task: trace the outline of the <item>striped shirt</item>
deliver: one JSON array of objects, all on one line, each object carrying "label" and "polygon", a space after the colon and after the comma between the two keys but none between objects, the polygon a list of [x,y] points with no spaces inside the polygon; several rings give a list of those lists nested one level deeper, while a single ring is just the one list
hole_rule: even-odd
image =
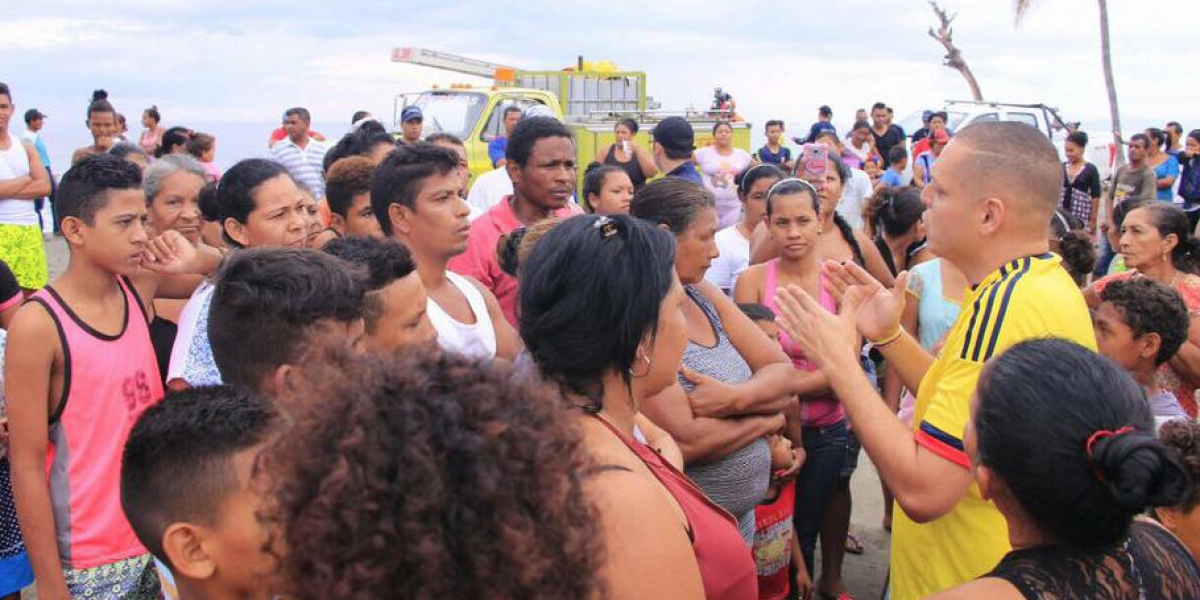
[{"label": "striped shirt", "polygon": [[[1062,266],[1059,256],[1048,254],[1021,258],[1008,262],[973,288],[963,302],[962,311],[948,333],[942,353],[927,371],[918,389],[914,423],[916,442],[927,450],[966,469],[971,468],[961,440],[970,415],[970,400],[985,362],[1014,345],[1032,339],[1052,337],[1066,339],[1095,351],[1096,345],[1090,314],[1080,291]],[[973,484],[950,512],[923,525],[908,518],[904,511],[896,511],[893,526],[892,563],[892,599],[914,600],[977,578],[993,567],[1010,550],[1005,519]]]},{"label": "striped shirt", "polygon": [[311,190],[315,198],[319,200],[325,198],[325,186],[323,178],[323,162],[327,149],[323,144],[310,138],[304,149],[297,145],[289,138],[285,138],[271,147],[270,154],[271,160],[284,166],[296,181],[305,185]]}]

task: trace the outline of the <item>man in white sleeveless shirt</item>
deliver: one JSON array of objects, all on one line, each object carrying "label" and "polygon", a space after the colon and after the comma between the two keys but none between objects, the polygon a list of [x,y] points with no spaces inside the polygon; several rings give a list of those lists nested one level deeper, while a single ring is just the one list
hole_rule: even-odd
[{"label": "man in white sleeveless shirt", "polygon": [[494,295],[476,280],[448,271],[447,262],[467,249],[469,207],[459,194],[463,184],[457,168],[458,158],[451,150],[424,143],[399,147],[390,153],[374,172],[371,183],[371,205],[384,234],[402,243],[411,253],[428,296],[428,315],[438,333],[438,342],[444,350],[482,359],[499,357],[512,360],[520,350],[521,344],[515,331],[505,319]]}]

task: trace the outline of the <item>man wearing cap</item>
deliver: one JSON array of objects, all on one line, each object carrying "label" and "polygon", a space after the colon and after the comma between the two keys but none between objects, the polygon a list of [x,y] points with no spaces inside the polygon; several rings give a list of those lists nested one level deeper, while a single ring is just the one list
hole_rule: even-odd
[{"label": "man wearing cap", "polygon": [[703,186],[703,181],[693,162],[694,140],[694,131],[690,123],[681,117],[671,116],[659,122],[652,132],[654,162],[659,170],[667,176],[681,177]]},{"label": "man wearing cap", "polygon": [[30,142],[36,150],[49,178],[51,187],[48,196],[35,200],[35,209],[38,215],[39,222],[45,232],[45,225],[42,218],[42,210],[45,202],[50,201],[52,228],[56,234],[58,230],[58,222],[55,216],[53,201],[56,189],[56,183],[52,172],[50,160],[47,149],[40,137],[40,131],[44,124],[45,114],[36,109],[30,109],[25,112],[24,117],[26,129],[21,138]]},{"label": "man wearing cap", "polygon": [[414,105],[409,105],[404,108],[401,113],[401,126],[402,138],[396,142],[402,145],[412,145],[420,142],[423,128],[423,114],[421,109]]},{"label": "man wearing cap", "polygon": [[912,135],[912,142],[915,144],[928,137],[930,132],[929,127],[931,117],[935,112],[927,109],[923,111],[921,118],[923,126]]},{"label": "man wearing cap", "polygon": [[311,119],[309,112],[300,106],[286,110],[284,122],[288,136],[271,147],[270,159],[286,168],[295,180],[305,185],[317,200],[325,199],[325,188],[323,176],[323,163],[327,147],[309,136],[309,130]]},{"label": "man wearing cap", "polygon": [[808,136],[802,141],[798,139],[793,140],[800,144],[805,144],[814,143],[821,134],[826,131],[832,132],[836,137],[836,128],[832,125],[831,120],[833,115],[831,107],[825,105],[819,106],[818,117],[818,121],[811,126]]}]

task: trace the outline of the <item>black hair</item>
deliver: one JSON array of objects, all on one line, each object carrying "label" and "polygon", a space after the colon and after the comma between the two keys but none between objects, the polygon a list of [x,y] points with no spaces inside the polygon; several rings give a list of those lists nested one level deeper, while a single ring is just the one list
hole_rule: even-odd
[{"label": "black hair", "polygon": [[774,202],[777,197],[799,194],[808,194],[814,213],[820,214],[821,199],[814,187],[806,181],[796,178],[788,178],[778,182],[769,189],[766,198],[766,217],[771,217],[774,210]]},{"label": "black hair", "polygon": [[1182,135],[1183,131],[1182,125],[1176,121],[1169,121],[1164,125],[1164,130],[1171,129]]},{"label": "black hair", "polygon": [[870,124],[866,121],[855,121],[851,128],[851,131],[855,131],[861,129],[870,129]]},{"label": "black hair", "polygon": [[1089,142],[1089,138],[1086,132],[1080,131],[1075,131],[1068,134],[1066,138],[1066,141],[1070,142],[1082,148],[1087,148]]},{"label": "black hair", "polygon": [[344,158],[334,163],[328,171],[325,182],[326,186],[326,200],[331,212],[340,215],[345,218],[349,216],[349,211],[354,202],[354,197],[363,194],[369,194],[372,175],[375,169],[375,164],[368,157],[355,155]]},{"label": "black hair", "polygon": [[393,203],[415,210],[418,193],[424,181],[431,176],[455,172],[458,167],[459,156],[452,150],[426,143],[399,146],[388,155],[381,164],[376,167],[371,179],[371,206],[385,236],[392,236],[392,225],[388,210]]},{"label": "black hair", "polygon": [[558,383],[564,391],[587,397],[586,409],[600,411],[603,375],[614,370],[629,384],[638,346],[656,331],[661,303],[670,290],[674,279],[675,244],[670,234],[657,227],[625,215],[584,215],[567,219],[540,239],[522,268],[519,320],[521,337],[543,376]]},{"label": "black hair", "polygon": [[872,105],[871,111],[880,110],[886,110],[887,108],[886,104],[882,102],[877,102]]},{"label": "black hair", "polygon": [[284,114],[285,119],[291,116],[297,116],[302,121],[306,123],[311,123],[311,117],[309,112],[306,108],[300,107],[293,107],[286,110]]},{"label": "black hair", "polygon": [[151,106],[143,111],[145,115],[149,117],[154,121],[156,125],[161,122],[161,114],[156,104]]},{"label": "black hair", "polygon": [[351,123],[353,125],[357,123],[361,120],[371,115],[369,111],[360,110],[353,113]]},{"label": "black hair", "polygon": [[665,177],[648,184],[636,191],[630,206],[630,215],[657,225],[666,225],[673,235],[679,235],[687,231],[701,210],[707,207],[715,207],[715,199],[712,193],[700,185],[679,177]]},{"label": "black hair", "polygon": [[[841,184],[845,185],[847,181],[851,178],[851,173],[850,169],[836,152],[831,152],[827,154],[829,162],[837,173]],[[797,168],[801,167],[800,161],[797,161]]]},{"label": "black hair", "polygon": [[907,233],[921,220],[926,208],[921,198],[921,191],[910,186],[898,187],[882,186],[870,199],[867,210],[867,220],[871,225],[876,234],[896,238]]},{"label": "black hair", "polygon": [[1130,136],[1129,143],[1137,141],[1142,142],[1143,146],[1144,145],[1148,150],[1151,144],[1150,139],[1146,134],[1142,133],[1138,133]]},{"label": "black hair", "polygon": [[169,394],[160,402],[150,407],[138,418],[125,444],[120,474],[120,498],[123,511],[139,541],[159,560],[171,565],[162,545],[165,530],[176,522],[211,524],[217,522],[222,502],[241,488],[232,461],[234,455],[265,442],[276,423],[277,413],[270,401],[244,388],[225,386],[204,386]]},{"label": "black hair", "polygon": [[273,247],[248,249],[233,253],[225,261],[215,278],[208,321],[208,332],[214,360],[221,374],[223,382],[258,390],[280,365],[298,363],[306,350],[325,333],[320,327],[329,321],[350,322],[363,316],[364,278],[360,269],[330,255],[314,250]]},{"label": "black hair", "polygon": [[1108,303],[1118,310],[1124,322],[1132,331],[1134,336],[1139,338],[1151,332],[1160,336],[1160,347],[1155,359],[1155,365],[1160,365],[1173,358],[1187,338],[1190,324],[1189,311],[1180,294],[1175,290],[1158,283],[1147,277],[1136,277],[1112,281],[1098,294],[1101,302]]},{"label": "black hair", "polygon": [[425,141],[432,144],[436,144],[439,142],[444,142],[456,146],[465,147],[463,140],[454,134],[443,132],[436,132],[426,137]]},{"label": "black hair", "polygon": [[507,161],[524,168],[528,161],[535,145],[541,139],[551,137],[562,137],[574,141],[571,133],[557,118],[536,116],[524,118],[517,124],[509,138],[506,148],[505,157]]},{"label": "black hair", "polygon": [[739,303],[737,305],[744,315],[748,317],[751,321],[758,322],[769,322],[774,323],[777,317],[774,311],[770,308],[762,304],[756,303]]},{"label": "black hair", "polygon": [[1147,129],[1146,132],[1147,136],[1152,140],[1152,144],[1165,150],[1169,145],[1169,141],[1165,133],[1162,129],[1152,127]]},{"label": "black hair", "polygon": [[55,196],[55,210],[60,226],[67,217],[73,217],[90,226],[94,224],[95,214],[106,205],[109,199],[109,192],[123,190],[140,189],[142,184],[142,173],[139,167],[128,161],[110,154],[99,154],[85,157],[69,169],[62,177]]},{"label": "black hair", "polygon": [[12,96],[9,86],[4,82],[0,82],[0,95],[5,95],[11,102]]},{"label": "black hair", "polygon": [[764,130],[768,129],[774,126],[777,126],[781,128],[781,130],[785,128],[784,121],[777,119],[772,119],[765,122]]},{"label": "black hair", "polygon": [[949,121],[947,112],[943,111],[934,111],[930,116],[930,120],[936,117],[941,119],[945,125]]},{"label": "black hair", "polygon": [[208,181],[199,193],[197,201],[203,220],[207,222],[217,222],[221,221],[221,211],[217,199],[217,186],[216,182]]},{"label": "black hair", "polygon": [[1092,272],[1098,259],[1095,247],[1085,231],[1083,222],[1073,214],[1065,213],[1061,210],[1056,210],[1050,220],[1050,231],[1054,238],[1058,241],[1059,253],[1062,258],[1064,267],[1078,286],[1085,285],[1087,275]]},{"label": "black hair", "polygon": [[1193,138],[1200,145],[1200,129],[1194,129],[1188,132],[1187,137]]},{"label": "black hair", "polygon": [[735,176],[734,183],[740,199],[745,202],[750,191],[757,182],[765,178],[771,178],[775,180],[779,180],[785,178],[785,173],[777,165],[770,163],[759,163],[747,166]]},{"label": "black hair", "polygon": [[496,252],[498,261],[498,265],[503,272],[513,277],[519,277],[519,252],[521,244],[530,229],[521,227],[505,235],[498,240]]},{"label": "black hair", "polygon": [[116,111],[112,104],[107,100],[107,93],[102,90],[96,90],[87,108],[87,116],[90,121],[92,114],[112,113],[116,119]]},{"label": "black hair", "polygon": [[370,237],[345,236],[329,241],[322,250],[326,253],[366,270],[365,291],[362,313],[368,334],[374,333],[376,324],[383,313],[383,304],[376,293],[395,281],[408,276],[415,271],[416,266],[410,253],[402,244],[389,238],[378,239]]},{"label": "black hair", "polygon": [[718,129],[723,126],[729,128],[732,132],[732,123],[727,120],[718,120],[713,124],[712,131],[713,135],[715,135]]},{"label": "black hair", "polygon": [[203,158],[203,154],[211,150],[216,142],[216,139],[213,135],[201,132],[194,132],[191,137],[185,145],[186,152],[199,160]]},{"label": "black hair", "polygon": [[167,129],[162,136],[160,145],[155,152],[156,158],[172,153],[173,149],[178,146],[185,146],[194,133],[186,127],[176,126]]},{"label": "black hair", "polygon": [[1161,425],[1159,432],[1159,438],[1178,460],[1188,474],[1192,483],[1189,493],[1176,506],[1184,511],[1189,512],[1200,504],[1200,423],[1193,420],[1173,419]]},{"label": "black hair", "polygon": [[148,162],[150,157],[136,144],[129,142],[122,142],[114,144],[108,151],[109,154],[128,161],[130,156],[140,156]]},{"label": "black hair", "polygon": [[612,165],[606,165],[593,161],[587,168],[584,175],[582,191],[581,197],[594,212],[594,207],[590,207],[590,196],[594,194],[598,196],[601,192],[605,181],[608,174],[620,171],[624,172],[622,168]]},{"label": "black hair", "polygon": [[503,109],[502,115],[502,119],[507,117],[510,114],[515,113],[520,114],[522,111],[521,107],[514,104],[510,104]]},{"label": "black hair", "polygon": [[1180,271],[1192,274],[1200,274],[1200,241],[1193,236],[1187,215],[1180,207],[1164,202],[1152,201],[1137,207],[1149,212],[1151,223],[1163,238],[1173,234],[1177,237],[1178,242],[1171,252],[1172,265]]},{"label": "black hair", "polygon": [[[1082,346],[1060,339],[1040,339],[1019,343],[990,362],[979,379],[975,417],[979,463],[991,469],[1003,482],[1038,529],[1052,539],[1065,545],[1093,548],[1115,544],[1125,537],[1134,516],[1151,506],[1174,506],[1187,493],[1188,479],[1177,461],[1153,436],[1153,420],[1142,389],[1120,366]],[[1129,426],[1131,431],[1105,437],[1102,432],[1115,432]]]},{"label": "black hair", "polygon": [[214,200],[211,206],[215,220],[222,225],[223,238],[233,247],[240,247],[239,243],[231,238],[225,230],[224,223],[230,217],[243,224],[247,223],[250,214],[256,207],[255,193],[265,182],[279,176],[291,177],[286,168],[270,160],[257,158],[241,160],[225,172],[219,182]]},{"label": "black hair", "polygon": [[1113,223],[1117,231],[1119,232],[1127,216],[1131,211],[1148,205],[1155,201],[1144,199],[1133,199],[1124,201],[1116,204],[1113,209],[1112,218]]},{"label": "black hair", "polygon": [[908,152],[902,145],[898,144],[888,150],[888,160],[889,164],[896,164],[907,159],[908,157]]},{"label": "black hair", "polygon": [[629,130],[632,135],[636,135],[639,131],[640,127],[635,119],[627,117],[625,117],[618,120],[616,125],[619,126],[623,125]]},{"label": "black hair", "polygon": [[378,128],[365,126],[359,128],[346,134],[331,148],[327,151],[323,159],[322,168],[324,172],[328,173],[334,163],[343,158],[351,156],[365,156],[371,154],[376,146],[386,144],[395,146],[395,139],[380,126]]}]

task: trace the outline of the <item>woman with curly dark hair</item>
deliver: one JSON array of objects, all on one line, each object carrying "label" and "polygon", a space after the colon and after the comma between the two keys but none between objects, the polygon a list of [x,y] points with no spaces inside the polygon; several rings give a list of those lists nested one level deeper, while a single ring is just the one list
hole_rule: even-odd
[{"label": "woman with curly dark hair", "polygon": [[1190,482],[1188,491],[1181,501],[1173,506],[1154,508],[1153,513],[1155,518],[1180,539],[1189,550],[1196,560],[1200,562],[1200,423],[1193,420],[1175,419],[1163,424],[1159,432],[1159,438],[1163,443],[1177,458],[1189,476]]},{"label": "woman with curly dark hair", "polygon": [[[575,405],[585,445],[597,463],[583,483],[596,504],[606,547],[603,576],[612,598],[741,600],[757,598],[755,565],[733,519],[681,473],[683,457],[678,446],[638,411],[644,401],[675,385],[688,341],[684,311],[685,293],[675,270],[675,242],[666,230],[624,215],[570,217],[541,238],[521,267],[520,332],[530,356],[543,377],[557,384],[569,403]],[[781,416],[773,430],[784,424]],[[746,417],[766,421],[772,417]]]},{"label": "woman with curly dark hair", "polygon": [[292,600],[377,600],[385,598],[576,599],[603,597],[598,571],[604,558],[596,511],[585,496],[580,476],[589,466],[579,441],[583,434],[553,390],[515,378],[507,368],[487,368],[451,353],[420,350],[389,357],[353,358],[332,356],[305,368],[313,385],[293,407],[293,425],[267,451],[264,464],[277,504],[267,518],[275,528],[275,548],[284,548],[281,569]]}]

